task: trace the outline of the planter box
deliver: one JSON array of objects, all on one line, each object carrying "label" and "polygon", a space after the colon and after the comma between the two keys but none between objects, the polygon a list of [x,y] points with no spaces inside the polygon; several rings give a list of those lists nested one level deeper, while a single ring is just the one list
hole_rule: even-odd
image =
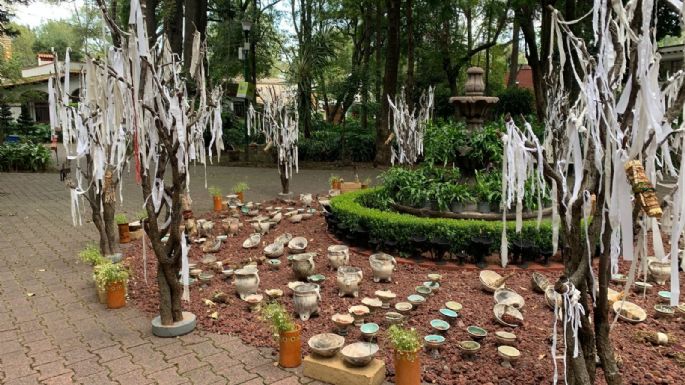
[{"label": "planter box", "polygon": [[384,362],[378,359],[373,359],[366,367],[352,367],[345,364],[340,357],[324,358],[306,356],[303,361],[303,374],[308,377],[324,382],[336,385],[379,385],[384,383],[386,370]]},{"label": "planter box", "polygon": [[361,183],[357,182],[345,182],[341,183],[341,190],[340,188],[341,193],[343,193],[360,190],[361,188]]}]

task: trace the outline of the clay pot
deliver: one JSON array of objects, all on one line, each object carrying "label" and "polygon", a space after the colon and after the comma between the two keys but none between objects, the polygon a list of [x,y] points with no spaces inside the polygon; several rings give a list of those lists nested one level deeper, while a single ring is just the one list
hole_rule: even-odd
[{"label": "clay pot", "polygon": [[122,224],[118,224],[119,239],[119,243],[129,243],[130,241],[130,236],[129,227],[128,223],[124,223]]},{"label": "clay pot", "polygon": [[295,330],[280,333],[279,338],[279,358],[278,362],[281,367],[288,368],[294,368],[300,366],[302,358],[301,349],[301,326],[297,324]]},{"label": "clay pot", "polygon": [[670,261],[661,262],[657,261],[653,261],[649,263],[648,268],[649,274],[652,280],[659,285],[664,285],[670,277],[671,265]]},{"label": "clay pot", "polygon": [[338,269],[337,278],[337,283],[339,291],[339,296],[342,297],[346,295],[351,295],[356,298],[358,297],[359,287],[359,282],[363,279],[363,274],[360,268],[348,266],[343,266]]},{"label": "clay pot", "polygon": [[260,284],[260,280],[257,269],[239,269],[234,272],[234,275],[236,290],[241,299],[245,299],[248,295],[256,293]]},{"label": "clay pot", "polygon": [[327,257],[330,265],[333,269],[337,269],[348,264],[349,262],[349,247],[345,245],[330,245],[327,250]]},{"label": "clay pot", "polygon": [[340,190],[342,182],[340,181],[335,181],[333,182],[332,182],[331,186],[333,190]]},{"label": "clay pot", "polygon": [[110,309],[116,309],[124,307],[126,305],[125,288],[125,282],[113,282],[107,286],[107,307]]},{"label": "clay pot", "polygon": [[319,286],[315,284],[304,283],[293,288],[293,301],[295,312],[299,314],[300,319],[303,321],[307,321],[312,314],[318,313],[319,301],[321,300]]},{"label": "clay pot", "polygon": [[292,262],[292,269],[295,275],[299,279],[306,280],[307,277],[314,274],[315,269],[314,256],[317,254],[313,253],[302,253],[294,256]]},{"label": "clay pot", "polygon": [[244,202],[244,192],[240,191],[242,192],[236,192],[237,198],[241,203]]},{"label": "clay pot", "polygon": [[421,372],[420,357],[418,351],[410,352],[395,350],[394,353],[395,381],[395,385],[421,385]]},{"label": "clay pot", "polygon": [[374,275],[373,279],[376,283],[382,280],[392,282],[392,274],[395,268],[396,264],[395,258],[388,254],[382,253],[374,253],[369,257],[369,261]]},{"label": "clay pot", "polygon": [[222,199],[220,195],[215,195],[217,196],[213,196],[213,211],[216,212],[221,212],[223,208],[223,204]]}]

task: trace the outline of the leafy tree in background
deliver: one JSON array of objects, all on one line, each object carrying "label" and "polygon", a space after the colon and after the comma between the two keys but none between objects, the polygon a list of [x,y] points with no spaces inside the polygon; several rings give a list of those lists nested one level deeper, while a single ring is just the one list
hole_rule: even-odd
[{"label": "leafy tree in background", "polygon": [[9,23],[10,19],[13,15],[10,8],[14,5],[25,5],[29,3],[29,0],[4,0],[0,2],[0,35],[14,35],[16,32]]},{"label": "leafy tree in background", "polygon": [[50,20],[36,28],[36,39],[33,45],[33,49],[36,53],[45,52],[51,52],[53,47],[59,58],[64,58],[67,47],[71,48],[70,54],[71,60],[78,61],[82,60],[87,36],[81,31],[68,21],[62,20]]},{"label": "leafy tree in background", "polygon": [[6,134],[10,132],[13,128],[14,124],[14,120],[11,111],[10,107],[5,98],[1,98],[0,101],[0,143],[2,143]]},{"label": "leafy tree in background", "polygon": [[31,116],[29,112],[28,104],[25,103],[21,105],[21,112],[17,120],[17,128],[21,134],[27,135],[33,131],[35,124],[35,122]]}]

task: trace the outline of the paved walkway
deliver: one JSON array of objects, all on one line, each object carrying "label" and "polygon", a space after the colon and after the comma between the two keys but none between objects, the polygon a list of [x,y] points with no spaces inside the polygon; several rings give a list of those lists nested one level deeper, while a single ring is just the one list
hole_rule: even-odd
[{"label": "paved walkway", "polygon": [[[21,384],[176,384],[318,384],[300,375],[298,370],[283,370],[274,365],[273,352],[268,349],[258,349],[245,345],[236,337],[196,331],[180,338],[162,339],[151,335],[149,317],[131,307],[110,311],[97,302],[90,267],[78,261],[77,254],[86,244],[96,239],[95,226],[72,227],[67,191],[55,173],[39,174],[16,174],[0,173],[0,383],[8,385]],[[272,198],[280,190],[276,169],[207,167],[207,185],[216,185],[226,192],[238,181],[245,181],[253,187],[247,194],[248,199],[258,200]],[[294,193],[326,191],[330,171],[302,171],[292,181]],[[195,211],[209,210],[212,201],[204,191],[203,168],[196,167],[191,183]],[[124,212],[133,213],[141,210],[142,194],[130,175],[124,183]],[[360,178],[375,177],[375,170],[360,170]],[[337,173],[351,181],[353,173],[342,171]]]}]

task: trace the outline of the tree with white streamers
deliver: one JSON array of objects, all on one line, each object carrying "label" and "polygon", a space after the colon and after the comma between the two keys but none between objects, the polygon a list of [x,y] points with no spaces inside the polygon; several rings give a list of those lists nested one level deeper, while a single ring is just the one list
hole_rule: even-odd
[{"label": "tree with white streamers", "polygon": [[397,94],[394,103],[388,95],[388,100],[390,109],[389,116],[393,132],[385,143],[387,143],[395,139],[395,143],[391,148],[392,153],[391,158],[392,165],[396,163],[413,165],[423,153],[423,140],[425,128],[431,118],[434,105],[434,88],[429,86],[428,93],[424,92],[420,98],[418,110],[414,110],[408,105],[404,91]]},{"label": "tree with white streamers", "polygon": [[[98,0],[99,5],[109,28],[122,39],[121,49],[111,47],[102,61],[88,60],[87,70],[82,77],[82,100],[77,107],[68,106],[57,96],[51,106],[51,114],[55,112],[55,126],[61,126],[65,132],[65,146],[69,149],[76,145],[75,157],[91,156],[96,170],[84,186],[95,185],[108,168],[120,174],[126,160],[126,147],[130,142],[137,181],[141,184],[148,218],[144,226],[157,259],[157,278],[160,296],[160,317],[163,325],[169,325],[182,320],[181,298],[188,299],[188,267],[186,239],[182,231],[182,196],[188,191],[189,171],[188,167],[191,162],[205,164],[213,149],[219,153],[223,149],[221,116],[222,89],[207,90],[204,61],[205,48],[198,32],[193,37],[193,49],[188,79],[182,76],[182,61],[172,53],[165,37],[155,47],[149,47],[140,0],[131,0],[127,32],[116,25],[109,16],[104,1]],[[105,155],[100,148],[104,143],[114,147],[112,152]],[[209,128],[212,138],[208,147],[204,141],[203,134]],[[186,86],[189,81],[194,82],[194,92],[191,96]],[[178,279],[179,269],[181,273],[183,287]]]},{"label": "tree with white streamers", "polygon": [[[654,188],[665,176],[677,177],[677,190],[672,196],[671,241],[671,305],[677,304],[679,296],[678,243],[685,224],[685,160],[682,156],[685,138],[681,116],[685,99],[684,72],[680,71],[660,86],[657,46],[652,29],[654,0],[633,0],[625,2],[595,0],[593,10],[584,17],[592,18],[593,38],[590,44],[574,34],[569,27],[574,21],[565,21],[557,10],[553,10],[550,41],[552,68],[563,69],[548,73],[548,106],[544,141],[538,140],[527,123],[520,129],[509,116],[504,140],[503,200],[507,209],[516,209],[518,226],[521,217],[520,203],[524,193],[523,182],[531,177],[538,189],[550,185],[553,197],[553,245],[560,245],[566,273],[554,287],[563,298],[563,343],[565,350],[565,383],[570,384],[590,384],[595,382],[595,357],[599,356],[606,382],[611,385],[621,383],[609,334],[610,324],[607,293],[610,274],[617,272],[619,255],[632,264],[623,293],[627,295],[636,275],[638,261],[647,259],[647,237],[653,237],[654,260],[668,260],[661,238],[660,223],[661,210]],[[599,245],[600,254],[597,276],[593,271],[592,261],[595,245]],[[502,263],[507,263],[507,233],[502,231]],[[677,154],[680,162],[673,162],[672,155]],[[552,355],[556,368],[556,352],[553,348]],[[571,79],[574,84],[565,84],[564,79]]]},{"label": "tree with white streamers", "polygon": [[247,122],[248,128],[248,134],[255,133],[264,133],[267,143],[264,150],[269,151],[273,145],[276,149],[282,190],[281,194],[285,196],[290,194],[289,186],[294,166],[295,172],[299,172],[298,161],[298,139],[299,135],[297,105],[295,99],[286,94],[278,94],[272,87],[268,93],[262,96],[264,103],[263,112],[259,112],[250,105]]}]

